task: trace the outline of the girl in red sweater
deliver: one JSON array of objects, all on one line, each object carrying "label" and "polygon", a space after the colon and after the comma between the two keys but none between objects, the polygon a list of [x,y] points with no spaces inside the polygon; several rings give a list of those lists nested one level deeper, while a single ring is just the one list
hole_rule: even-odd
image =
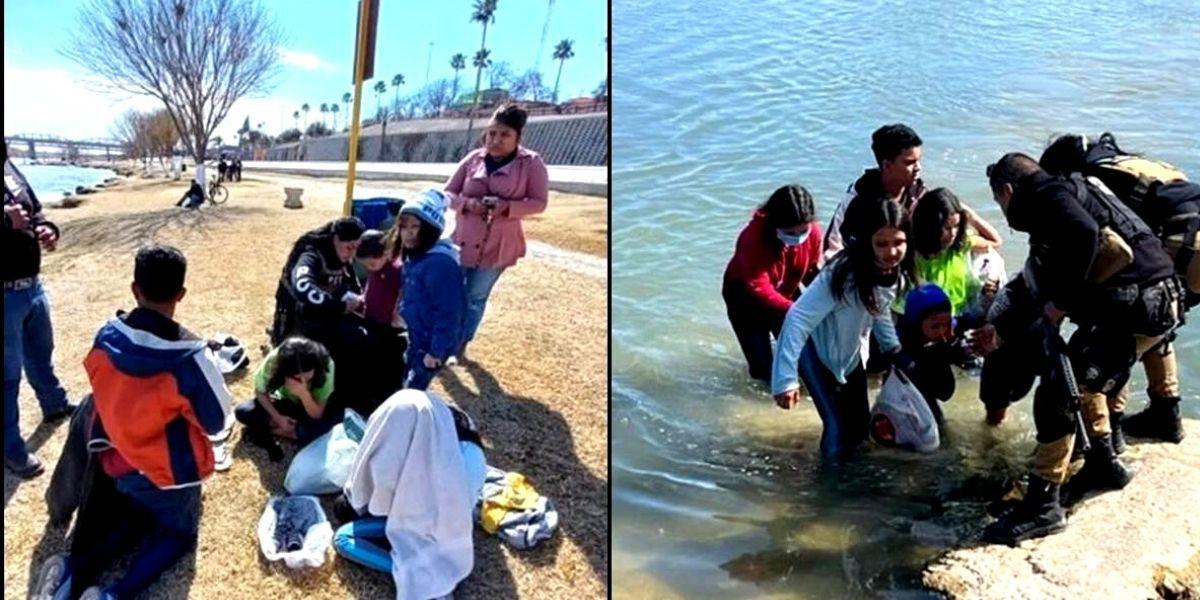
[{"label": "girl in red sweater", "polygon": [[765,381],[771,380],[772,359],[771,335],[777,336],[787,311],[806,285],[814,279],[822,263],[823,234],[815,219],[814,203],[810,193],[801,186],[789,185],[777,189],[764,204],[755,210],[749,223],[741,232],[737,240],[734,254],[725,271],[722,291],[729,319],[748,364],[750,377]]}]

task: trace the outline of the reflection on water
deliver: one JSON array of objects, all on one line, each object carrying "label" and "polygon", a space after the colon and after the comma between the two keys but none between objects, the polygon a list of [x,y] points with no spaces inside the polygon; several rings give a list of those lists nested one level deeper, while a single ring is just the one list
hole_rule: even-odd
[{"label": "reflection on water", "polygon": [[[728,3],[710,0],[684,5],[621,0],[614,5],[614,77],[613,404],[614,592],[623,596],[820,598],[859,597],[919,598],[919,568],[943,549],[975,534],[984,518],[984,499],[997,496],[1022,472],[1034,444],[1030,397],[1012,410],[1009,422],[995,431],[983,425],[976,380],[961,379],[957,395],[944,408],[950,426],[941,450],[926,457],[872,448],[836,470],[822,468],[817,458],[821,424],[811,403],[787,414],[774,407],[764,387],[748,379],[719,295],[721,272],[751,208],[782,183],[799,182],[814,192],[823,222],[861,168],[870,164],[869,133],[884,122],[906,121],[924,137],[926,182],[949,187],[994,223],[1004,223],[982,176],[984,166],[1010,149],[1037,153],[1052,132],[1113,130],[1124,147],[1146,150],[1200,177],[1200,86],[1194,67],[1200,59],[1200,7],[1187,3],[1126,0],[1104,11],[1072,2],[796,2]],[[1178,346],[1186,413],[1200,418],[1200,326],[1192,323]],[[1024,236],[1000,226],[1010,241],[1002,250],[1012,269],[1024,256]],[[1144,400],[1145,377],[1135,373],[1134,409]]]}]

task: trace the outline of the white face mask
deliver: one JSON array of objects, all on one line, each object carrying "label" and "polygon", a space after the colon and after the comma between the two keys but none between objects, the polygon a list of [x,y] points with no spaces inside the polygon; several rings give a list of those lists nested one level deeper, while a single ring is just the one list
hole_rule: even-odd
[{"label": "white face mask", "polygon": [[808,238],[811,228],[799,234],[790,234],[781,230],[777,230],[777,236],[784,245],[790,247],[797,246],[803,243]]}]

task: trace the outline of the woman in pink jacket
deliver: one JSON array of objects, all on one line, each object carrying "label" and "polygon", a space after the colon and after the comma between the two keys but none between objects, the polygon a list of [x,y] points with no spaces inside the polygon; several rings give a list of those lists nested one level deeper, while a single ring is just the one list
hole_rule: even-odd
[{"label": "woman in pink jacket", "polygon": [[502,272],[525,254],[526,248],[521,218],[545,211],[548,198],[548,176],[546,167],[538,154],[520,146],[521,133],[527,119],[526,111],[512,104],[501,107],[495,112],[484,133],[484,145],[466,155],[444,188],[451,198],[451,208],[457,212],[453,241],[460,246],[467,304],[462,341],[458,357],[465,360],[466,345],[472,340],[481,322],[489,295]]}]

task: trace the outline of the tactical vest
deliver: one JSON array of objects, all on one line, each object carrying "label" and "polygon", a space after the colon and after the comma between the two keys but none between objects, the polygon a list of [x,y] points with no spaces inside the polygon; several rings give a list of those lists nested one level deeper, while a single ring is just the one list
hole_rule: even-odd
[{"label": "tactical vest", "polygon": [[1182,171],[1167,163],[1125,153],[1118,147],[1112,134],[1107,132],[1101,135],[1096,145],[1086,150],[1084,173],[1102,182],[1123,203],[1140,216],[1162,242],[1174,264],[1175,270],[1192,293],[1200,293],[1200,215],[1200,184],[1190,182]]}]

